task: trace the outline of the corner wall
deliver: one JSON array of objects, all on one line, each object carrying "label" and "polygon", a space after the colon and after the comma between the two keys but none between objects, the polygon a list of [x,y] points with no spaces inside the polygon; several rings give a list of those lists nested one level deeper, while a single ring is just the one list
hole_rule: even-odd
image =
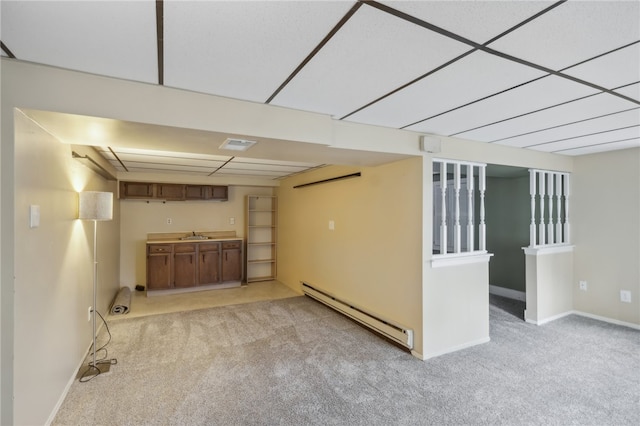
[{"label": "corner wall", "polygon": [[[93,303],[93,222],[77,220],[77,191],[94,190],[115,192],[115,181],[108,182],[72,158],[70,146],[61,143],[16,110],[15,129],[16,136],[15,157],[15,290],[15,311],[14,368],[16,380],[14,384],[14,424],[45,424],[60,402],[61,397],[84,357],[92,340],[91,322],[87,320],[88,309]],[[118,203],[114,199],[114,221],[98,222],[98,311],[105,315],[118,289],[119,253],[119,226]],[[38,205],[40,209],[40,226],[32,229],[29,224],[29,205]]]},{"label": "corner wall", "polygon": [[[418,157],[381,166],[367,168],[329,167],[283,180],[276,192],[278,199],[278,280],[299,292],[301,280],[348,301],[361,308],[414,330],[416,351],[422,351],[422,280],[421,271],[422,249],[422,158]],[[294,189],[294,185],[345,175],[362,171],[361,177]],[[329,220],[335,221],[335,230],[329,230]]]},{"label": "corner wall", "polygon": [[[575,245],[573,294],[575,310],[595,316],[640,326],[640,148],[576,157],[572,182],[573,193],[570,200],[570,215],[572,226],[572,241]],[[620,290],[630,290],[632,303],[620,302]],[[580,280],[587,281],[588,291],[582,291],[577,287]]]}]

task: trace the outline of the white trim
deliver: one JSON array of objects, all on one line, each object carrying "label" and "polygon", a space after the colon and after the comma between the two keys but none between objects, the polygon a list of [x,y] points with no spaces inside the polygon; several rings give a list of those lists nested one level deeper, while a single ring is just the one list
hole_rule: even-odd
[{"label": "white trim", "polygon": [[457,253],[452,254],[432,255],[431,264],[432,268],[454,266],[466,264],[489,262],[490,258],[493,254],[482,251],[477,251],[473,252]]},{"label": "white trim", "polygon": [[502,287],[493,285],[489,285],[489,293],[499,296],[511,299],[521,301],[526,301],[526,292],[516,290]]},{"label": "white trim", "polygon": [[640,324],[631,323],[618,320],[588,313],[580,311],[573,310],[538,321],[531,320],[526,318],[526,310],[525,313],[525,322],[537,325],[542,325],[555,320],[565,317],[569,315],[576,315],[612,324],[620,326],[628,327],[636,330],[640,330]]},{"label": "white trim", "polygon": [[436,352],[428,354],[422,358],[426,360],[465,349],[478,345],[490,342],[490,337],[486,337],[481,339],[480,339],[446,349],[446,350]]},{"label": "white trim", "polygon": [[541,320],[534,320],[526,317],[526,309],[525,311],[525,321],[528,323],[540,326],[545,324],[562,318],[570,315],[574,313],[574,311],[569,311],[549,317],[546,318]]},{"label": "white trim", "polygon": [[411,355],[419,359],[425,361],[423,360],[427,360],[426,359],[423,354],[420,353],[414,350],[411,350]]},{"label": "white trim", "polygon": [[561,244],[555,245],[549,245],[530,247],[521,247],[524,251],[525,255],[532,255],[536,256],[543,255],[560,253],[571,252],[573,251],[575,247],[574,245]]},{"label": "white trim", "polygon": [[572,311],[572,313],[581,316],[604,322],[610,323],[616,325],[628,327],[636,330],[640,330],[640,324],[636,324],[622,321],[610,318],[592,314],[580,311]]},{"label": "white trim", "polygon": [[432,162],[438,162],[443,163],[441,162],[452,163],[457,163],[462,165],[481,166],[479,167],[487,166],[487,163],[483,163],[467,161],[454,159],[446,159],[438,157],[439,158],[432,158]]}]

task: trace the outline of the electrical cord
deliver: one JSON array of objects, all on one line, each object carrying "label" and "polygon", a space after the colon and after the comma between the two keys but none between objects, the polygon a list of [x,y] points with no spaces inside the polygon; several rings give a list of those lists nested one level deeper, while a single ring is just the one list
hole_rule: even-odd
[{"label": "electrical cord", "polygon": [[113,365],[117,364],[117,358],[107,359],[108,353],[107,347],[112,338],[111,332],[105,319],[97,310],[93,311],[99,316],[103,323],[107,332],[108,336],[107,342],[98,349],[94,349],[94,345],[92,344],[89,351],[89,355],[96,354],[99,352],[104,351],[104,357],[95,360],[95,365],[91,359],[88,363],[87,370],[83,373],[79,379],[79,382],[83,383],[88,382],[102,373],[98,366],[101,364],[108,364]]}]

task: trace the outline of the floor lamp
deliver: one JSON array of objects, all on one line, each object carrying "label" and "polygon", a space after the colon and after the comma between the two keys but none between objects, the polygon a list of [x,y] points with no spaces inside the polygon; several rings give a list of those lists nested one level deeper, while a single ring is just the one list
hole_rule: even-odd
[{"label": "floor lamp", "polygon": [[108,372],[110,368],[110,362],[97,364],[96,359],[96,341],[97,327],[96,320],[97,298],[98,274],[97,245],[97,222],[112,220],[113,214],[113,193],[109,192],[86,191],[79,193],[79,201],[78,218],[82,220],[92,220],[94,224],[93,253],[93,304],[91,313],[93,334],[92,359],[89,363],[89,370],[93,370],[96,375]]}]

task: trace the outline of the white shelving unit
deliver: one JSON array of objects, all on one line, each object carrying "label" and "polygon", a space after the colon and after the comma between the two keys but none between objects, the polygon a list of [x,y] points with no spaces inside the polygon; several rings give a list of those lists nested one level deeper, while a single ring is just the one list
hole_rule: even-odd
[{"label": "white shelving unit", "polygon": [[246,268],[246,283],[261,281],[274,280],[276,277],[276,249],[277,221],[277,198],[274,196],[254,195],[248,195],[246,201]]}]

